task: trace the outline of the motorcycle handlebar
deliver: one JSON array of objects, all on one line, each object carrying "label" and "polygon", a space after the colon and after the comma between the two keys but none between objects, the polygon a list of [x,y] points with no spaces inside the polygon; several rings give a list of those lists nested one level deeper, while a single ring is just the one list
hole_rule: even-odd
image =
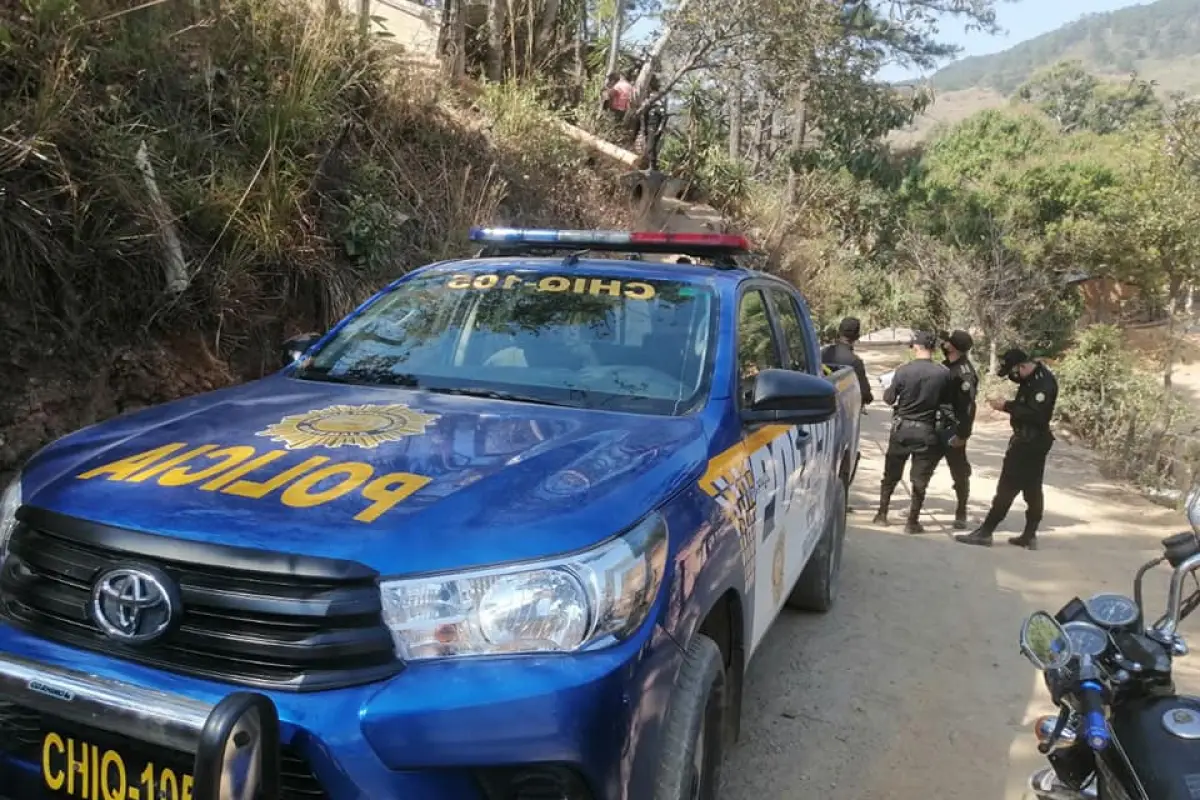
[{"label": "motorcycle handlebar", "polygon": [[1188,531],[1164,538],[1161,543],[1164,550],[1164,555],[1172,568],[1177,568],[1191,557],[1200,554],[1200,539],[1194,532]]},{"label": "motorcycle handlebar", "polygon": [[1175,634],[1179,624],[1184,615],[1184,599],[1183,594],[1185,578],[1200,568],[1200,551],[1177,565],[1172,573],[1168,595],[1168,606],[1166,614],[1154,627],[1161,635],[1171,636]]},{"label": "motorcycle handlebar", "polygon": [[1089,746],[1095,751],[1100,751],[1106,748],[1109,742],[1109,735],[1103,709],[1103,688],[1100,683],[1094,680],[1083,680],[1080,685],[1079,695],[1083,720],[1083,735]]}]

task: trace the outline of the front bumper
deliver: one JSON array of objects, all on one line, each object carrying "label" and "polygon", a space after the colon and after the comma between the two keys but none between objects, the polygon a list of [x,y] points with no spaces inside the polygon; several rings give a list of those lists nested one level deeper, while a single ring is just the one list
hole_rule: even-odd
[{"label": "front bumper", "polygon": [[[630,641],[604,651],[549,658],[475,659],[414,664],[397,677],[379,684],[308,694],[266,692],[279,710],[287,787],[289,758],[311,770],[312,781],[332,800],[367,800],[491,800],[487,787],[505,784],[505,770],[540,768],[566,770],[587,786],[586,800],[624,800],[647,795],[657,757],[658,726],[682,656],[676,644],[658,626],[649,626]],[[204,723],[215,704],[236,687],[171,674],[47,641],[0,624],[0,701],[68,722],[177,753],[194,754]],[[0,786],[24,800],[40,797],[40,762],[0,752]],[[284,800],[315,795],[284,792]]]},{"label": "front bumper", "polygon": [[0,697],[25,708],[85,726],[109,731],[167,749],[194,755],[207,718],[215,705],[181,696],[144,688],[127,683],[36,662],[16,655],[0,654]]}]

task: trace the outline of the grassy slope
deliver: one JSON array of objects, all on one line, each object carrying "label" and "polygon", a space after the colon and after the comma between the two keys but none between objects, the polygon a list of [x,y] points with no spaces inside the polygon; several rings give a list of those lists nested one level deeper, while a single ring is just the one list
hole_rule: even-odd
[{"label": "grassy slope", "polygon": [[[277,367],[277,344],[288,334],[324,327],[403,271],[436,259],[467,254],[466,229],[482,222],[606,227],[618,221],[612,179],[534,114],[539,104],[509,90],[492,90],[471,108],[427,73],[404,66],[385,42],[363,43],[349,20],[324,20],[303,0],[221,0],[219,19],[194,19],[191,3],[132,7],[122,0],[25,0],[0,5],[0,301],[0,475],[52,438],[117,413],[260,375]],[[166,294],[161,237],[134,155],[145,141],[189,268],[190,285],[179,297]]]},{"label": "grassy slope", "polygon": [[1113,80],[1127,80],[1130,72],[1136,71],[1141,78],[1156,81],[1163,96],[1179,91],[1191,94],[1200,92],[1200,0],[1160,0],[1154,3],[1101,14],[1094,14],[996,54],[966,58],[942,68],[929,79],[938,97],[933,108],[910,129],[895,134],[896,142],[909,143],[927,138],[939,125],[955,123],[980,110],[1004,104],[1007,95],[1036,72],[1064,60],[1080,60],[1090,71]]}]

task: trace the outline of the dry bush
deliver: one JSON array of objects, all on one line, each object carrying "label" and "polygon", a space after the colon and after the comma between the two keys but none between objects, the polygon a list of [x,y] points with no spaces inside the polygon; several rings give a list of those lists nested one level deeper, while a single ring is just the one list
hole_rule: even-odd
[{"label": "dry bush", "polygon": [[1157,489],[1187,490],[1200,467],[1200,421],[1194,409],[1163,387],[1159,376],[1138,370],[1135,355],[1123,345],[1121,331],[1113,326],[1097,325],[1082,332],[1077,346],[1054,366],[1060,385],[1056,416],[1103,457],[1109,473]]}]

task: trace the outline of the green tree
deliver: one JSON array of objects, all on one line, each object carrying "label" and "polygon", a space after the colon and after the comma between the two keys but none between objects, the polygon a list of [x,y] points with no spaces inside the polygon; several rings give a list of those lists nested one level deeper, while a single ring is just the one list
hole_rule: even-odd
[{"label": "green tree", "polygon": [[1055,121],[1061,134],[1084,130],[1105,134],[1132,127],[1162,113],[1162,106],[1154,94],[1152,85],[1133,77],[1124,85],[1101,80],[1086,70],[1080,61],[1061,62],[1037,73],[1015,91],[1014,100],[1031,104]]}]

